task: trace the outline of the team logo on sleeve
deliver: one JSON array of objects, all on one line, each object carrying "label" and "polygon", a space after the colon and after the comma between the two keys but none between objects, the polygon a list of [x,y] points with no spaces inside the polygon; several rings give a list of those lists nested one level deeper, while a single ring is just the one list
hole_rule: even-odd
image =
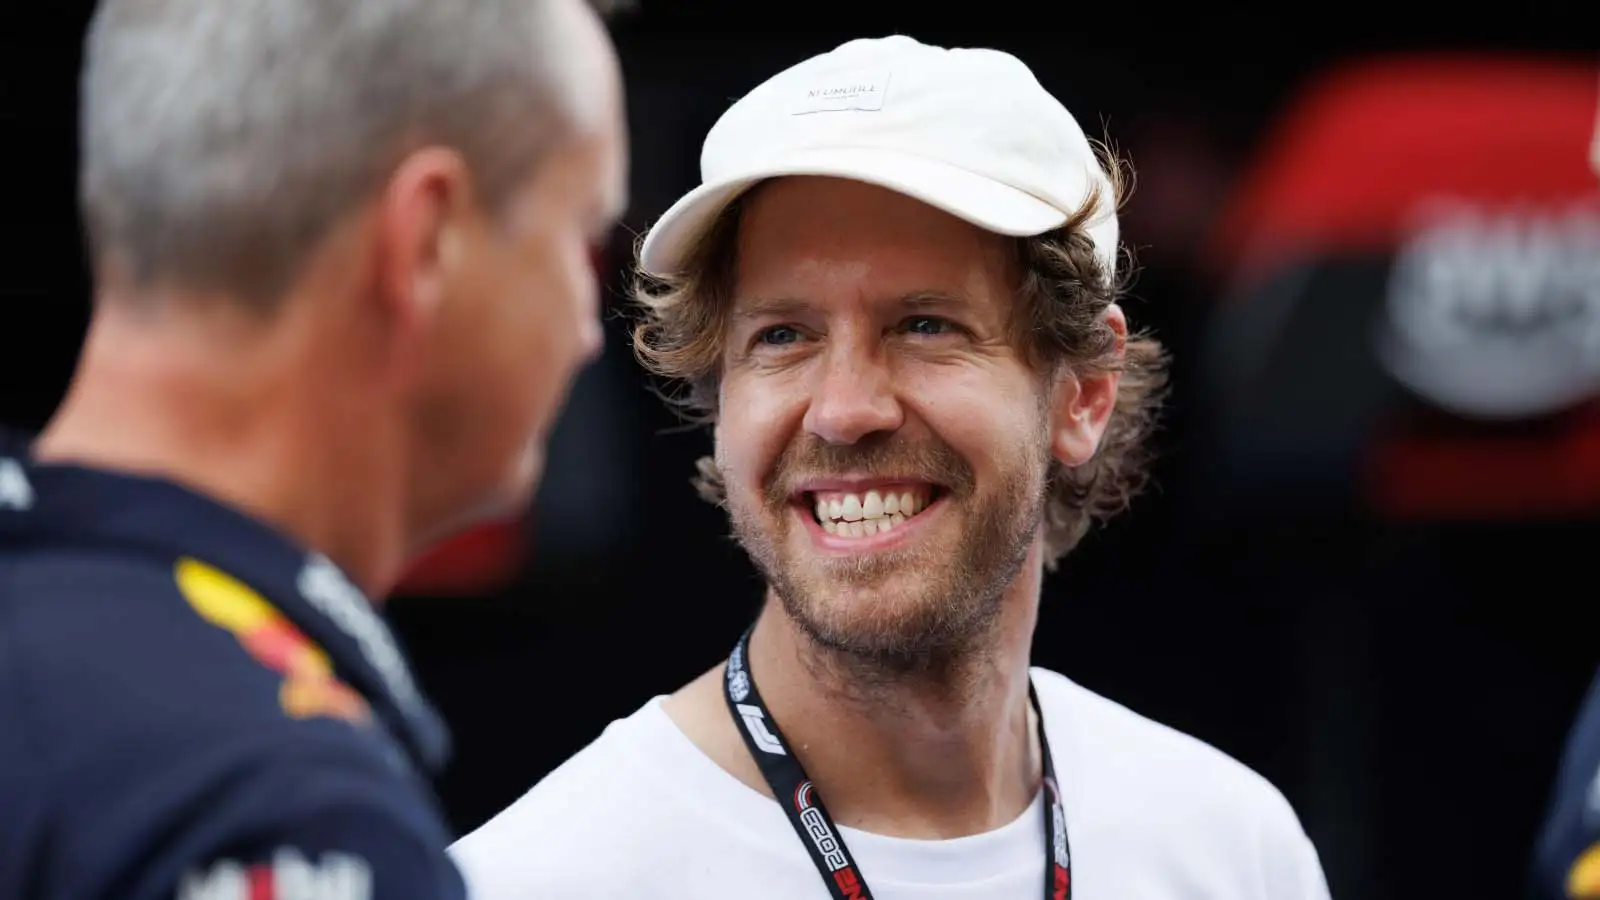
[{"label": "team logo on sleeve", "polygon": [[328,655],[259,594],[219,569],[186,557],[176,565],[176,583],[187,601],[207,621],[234,634],[244,648],[261,663],[285,676],[278,695],[283,710],[293,718],[336,717],[361,725],[370,722],[371,710],[360,694],[335,677]]},{"label": "team logo on sleeve", "polygon": [[219,861],[203,872],[192,872],[185,877],[177,893],[178,900],[369,900],[373,897],[371,869],[363,859],[348,854],[327,853],[314,864],[292,848],[278,851],[270,863],[244,864],[230,860]]},{"label": "team logo on sleeve", "polygon": [[1568,872],[1565,887],[1567,896],[1573,900],[1597,900],[1600,896],[1600,842],[1595,842],[1579,855]]}]

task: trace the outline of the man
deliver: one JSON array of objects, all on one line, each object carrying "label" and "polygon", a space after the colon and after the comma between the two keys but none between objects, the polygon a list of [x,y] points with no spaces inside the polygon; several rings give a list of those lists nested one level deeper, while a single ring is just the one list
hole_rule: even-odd
[{"label": "man", "polygon": [[92,322],[68,396],[44,432],[0,448],[0,883],[0,898],[431,898],[464,896],[426,776],[443,761],[446,739],[374,606],[410,555],[447,530],[525,506],[539,473],[541,448],[574,371],[601,343],[590,251],[622,209],[625,153],[617,61],[597,15],[580,0],[229,0],[105,0],[91,23],[83,78],[81,188],[97,283]]},{"label": "man", "polygon": [[1567,740],[1553,792],[1534,852],[1530,896],[1534,900],[1593,900],[1600,897],[1600,676],[1596,677]]},{"label": "man", "polygon": [[701,491],[728,509],[736,535],[768,581],[766,605],[727,663],[622,721],[452,850],[476,896],[494,900],[533,896],[839,898],[1323,898],[1327,889],[1314,851],[1283,797],[1260,777],[1204,744],[1140,717],[1028,662],[1043,572],[1139,486],[1141,450],[1164,372],[1159,346],[1130,332],[1117,302],[1119,167],[1104,170],[1077,123],[1016,58],[990,50],[942,50],[900,36],[851,42],[772,77],[730,108],[705,139],[702,184],[665,213],[640,248],[645,316],[635,346],[655,371],[688,385],[687,401],[714,424],[715,456],[701,464]]},{"label": "man", "polygon": [[[1600,672],[1598,672],[1566,740],[1548,807],[1534,850],[1529,893],[1530,900],[1600,900]],[[1589,148],[1590,169],[1600,177],[1600,118],[1597,118]]]}]

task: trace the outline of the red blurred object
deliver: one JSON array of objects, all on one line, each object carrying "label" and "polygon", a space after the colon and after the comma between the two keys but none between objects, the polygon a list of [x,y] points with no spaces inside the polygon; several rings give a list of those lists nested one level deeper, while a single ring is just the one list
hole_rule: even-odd
[{"label": "red blurred object", "polygon": [[1370,463],[1368,488],[1379,509],[1393,518],[1533,518],[1591,514],[1600,509],[1600,404],[1592,404],[1569,427],[1555,436],[1481,439],[1399,436],[1379,446]]},{"label": "red blurred object", "polygon": [[[1591,167],[1600,85],[1594,67],[1555,60],[1473,55],[1430,55],[1369,61],[1338,71],[1311,89],[1282,121],[1219,224],[1209,258],[1238,304],[1259,303],[1261,286],[1297,266],[1396,254],[1414,238],[1417,211],[1436,198],[1464,201],[1486,215],[1574,208],[1600,200],[1600,183]],[[1398,520],[1586,516],[1600,510],[1600,396],[1578,397],[1561,410],[1530,410],[1519,420],[1494,421],[1457,414],[1423,395],[1378,413],[1376,432],[1367,436],[1360,478],[1365,506]],[[1535,251],[1524,251],[1522,277],[1542,275]],[[1361,343],[1367,335],[1341,331],[1321,338]],[[1336,384],[1347,373],[1328,371],[1314,376]],[[1315,407],[1290,384],[1284,396],[1302,396],[1301,407]],[[1369,298],[1350,294],[1352,308]]]},{"label": "red blurred object", "polygon": [[1587,152],[1593,137],[1600,84],[1592,67],[1535,59],[1446,55],[1385,59],[1341,70],[1313,89],[1284,120],[1219,225],[1212,258],[1234,280],[1249,280],[1265,267],[1297,254],[1392,249],[1417,202],[1430,196],[1464,196],[1480,201],[1530,202],[1566,200],[1596,187]]},{"label": "red blurred object", "polygon": [[438,545],[415,562],[394,593],[403,594],[486,595],[504,587],[515,575],[526,558],[531,543],[527,526],[519,521],[482,526],[463,533]]}]

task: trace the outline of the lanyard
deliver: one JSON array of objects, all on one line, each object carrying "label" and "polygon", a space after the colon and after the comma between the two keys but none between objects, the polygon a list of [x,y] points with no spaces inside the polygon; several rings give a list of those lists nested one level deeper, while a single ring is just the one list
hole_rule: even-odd
[{"label": "lanyard", "polygon": [[[760,697],[747,663],[750,631],[746,631],[730,656],[724,682],[725,698],[750,752],[808,852],[834,900],[871,900],[872,896],[829,813],[799,761],[792,756],[778,726]],[[1047,900],[1071,900],[1071,874],[1064,812],[1037,697],[1030,679],[1029,695],[1038,715],[1038,731],[1046,796],[1045,821],[1046,857],[1043,897]]]}]

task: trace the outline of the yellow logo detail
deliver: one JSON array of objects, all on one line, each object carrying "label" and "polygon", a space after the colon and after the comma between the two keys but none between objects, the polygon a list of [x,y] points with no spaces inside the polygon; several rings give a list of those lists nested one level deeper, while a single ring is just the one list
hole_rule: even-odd
[{"label": "yellow logo detail", "polygon": [[1568,897],[1574,900],[1593,900],[1600,897],[1600,841],[1589,847],[1580,855],[1569,870],[1565,887]]},{"label": "yellow logo detail", "polygon": [[177,586],[190,605],[207,621],[233,634],[250,654],[263,664],[286,676],[279,692],[280,706],[292,717],[332,716],[363,724],[370,719],[370,710],[363,697],[335,677],[328,655],[258,593],[225,572],[194,559],[184,558],[178,562],[174,573]]}]

